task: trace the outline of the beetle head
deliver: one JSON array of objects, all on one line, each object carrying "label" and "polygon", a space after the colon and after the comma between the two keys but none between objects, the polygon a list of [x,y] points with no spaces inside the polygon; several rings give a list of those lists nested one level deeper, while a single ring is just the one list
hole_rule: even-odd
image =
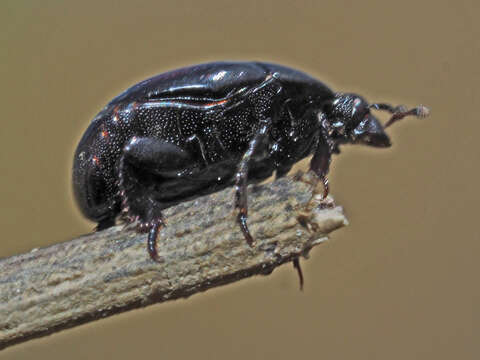
[{"label": "beetle head", "polygon": [[370,106],[368,102],[357,94],[349,94],[337,93],[327,116],[329,120],[328,129],[331,136],[339,143],[359,143],[377,147],[387,147],[391,146],[390,140],[383,127],[376,117],[370,113]]}]

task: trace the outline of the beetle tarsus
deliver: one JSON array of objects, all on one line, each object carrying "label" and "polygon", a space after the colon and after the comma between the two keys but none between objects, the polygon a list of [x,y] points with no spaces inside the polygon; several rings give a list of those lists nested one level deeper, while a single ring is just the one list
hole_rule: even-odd
[{"label": "beetle tarsus", "polygon": [[299,281],[300,291],[303,291],[304,279],[302,270],[300,264],[298,256],[297,258],[294,258],[292,262],[294,267],[297,271],[299,277]]},{"label": "beetle tarsus", "polygon": [[[246,176],[242,176],[239,171],[239,175],[237,175],[237,183],[235,195],[235,206],[238,210],[237,221],[248,245],[253,246],[254,240],[251,235],[247,225],[248,211],[247,193],[246,180]],[[244,179],[246,181],[241,181]]]},{"label": "beetle tarsus", "polygon": [[316,192],[318,181],[322,181],[323,185],[323,199],[326,199],[329,193],[329,182],[327,176],[329,171],[329,167],[331,160],[331,147],[328,143],[328,141],[322,138],[318,145],[313,157],[312,158],[310,164],[310,168],[316,176],[315,175],[314,187],[312,197],[318,192]]},{"label": "beetle tarsus", "polygon": [[156,247],[157,243],[158,236],[160,229],[164,226],[163,221],[158,221],[154,222],[149,231],[147,246],[148,252],[152,260],[153,260],[160,263],[164,261],[158,254]]},{"label": "beetle tarsus", "polygon": [[237,221],[239,224],[242,232],[249,246],[253,247],[255,243],[255,242],[249,230],[246,222],[247,220],[247,214],[246,212],[242,212],[243,208],[239,213],[237,217]]},{"label": "beetle tarsus", "polygon": [[321,179],[323,184],[324,191],[323,192],[323,196],[322,198],[323,200],[326,199],[329,194],[329,182],[327,176],[323,176]]}]

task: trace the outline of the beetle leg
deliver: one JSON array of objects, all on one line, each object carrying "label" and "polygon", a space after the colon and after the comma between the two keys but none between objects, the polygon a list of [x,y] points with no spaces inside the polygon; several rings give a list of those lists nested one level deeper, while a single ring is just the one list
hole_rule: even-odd
[{"label": "beetle leg", "polygon": [[254,246],[254,240],[249,231],[247,224],[248,212],[247,191],[248,171],[249,163],[257,150],[264,141],[268,133],[268,131],[271,125],[271,118],[261,121],[261,126],[258,132],[250,142],[247,150],[244,154],[240,162],[236,176],[235,189],[235,208],[239,210],[237,217],[237,221],[247,242],[250,246]]},{"label": "beetle leg", "polygon": [[323,200],[327,197],[329,193],[329,185],[327,175],[329,170],[329,166],[331,161],[331,154],[330,147],[326,141],[321,138],[317,146],[317,148],[311,160],[310,165],[310,169],[317,175],[317,180],[314,185],[314,190],[316,189],[316,185],[319,179],[323,182],[324,191],[323,194]]},{"label": "beetle leg", "polygon": [[155,185],[164,177],[175,177],[177,173],[186,167],[191,161],[190,155],[178,146],[156,138],[141,138],[133,137],[124,148],[118,166],[118,186],[123,218],[129,223],[136,223],[138,232],[148,232],[148,252],[153,260],[160,262],[161,260],[156,250],[156,243],[159,231],[165,224],[162,212],[164,205],[159,201],[155,199]]},{"label": "beetle leg", "polygon": [[383,103],[378,103],[374,104],[370,104],[370,108],[373,108],[377,110],[381,110],[386,111],[394,115],[390,118],[384,126],[386,128],[391,125],[395,122],[404,118],[408,116],[415,116],[421,118],[428,116],[429,112],[428,108],[422,105],[416,107],[409,110],[404,106],[400,105],[395,107],[389,104]]},{"label": "beetle leg", "polygon": [[161,228],[165,225],[162,219],[158,219],[152,223],[149,232],[147,246],[148,252],[150,256],[154,261],[159,262],[163,262],[163,260],[158,254],[156,246],[157,244],[158,235]]}]

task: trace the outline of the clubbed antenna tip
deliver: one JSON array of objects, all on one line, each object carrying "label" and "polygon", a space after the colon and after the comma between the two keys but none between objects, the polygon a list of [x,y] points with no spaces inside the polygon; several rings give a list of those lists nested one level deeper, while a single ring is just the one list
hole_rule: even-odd
[{"label": "clubbed antenna tip", "polygon": [[423,105],[419,105],[416,109],[416,116],[420,118],[424,118],[430,115],[430,109],[427,107]]}]

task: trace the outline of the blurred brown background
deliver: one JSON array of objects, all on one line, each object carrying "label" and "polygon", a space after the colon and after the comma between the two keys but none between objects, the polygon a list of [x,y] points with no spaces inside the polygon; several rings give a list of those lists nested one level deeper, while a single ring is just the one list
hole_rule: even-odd
[{"label": "blurred brown background", "polygon": [[306,280],[306,291],[299,293],[296,273],[287,265],[268,276],[249,279],[182,300],[120,315],[10,348],[0,353],[0,359],[154,359],[453,359],[478,359],[480,334],[478,264],[480,236],[477,224],[479,192],[479,114],[480,6],[475,1],[337,1],[329,3],[317,1],[127,1],[110,3],[95,1],[1,1],[0,6],[1,103],[0,154],[0,227],[2,231],[0,258],[67,240],[90,231],[94,225],[83,219],[71,200],[70,169],[74,147],[93,116],[114,96],[141,79],[180,66],[219,59],[262,60],[291,65],[317,76],[336,90],[359,92],[369,100],[429,106],[433,112],[427,120],[407,119],[389,129],[394,146],[387,150],[345,146],[342,154],[334,159],[330,180],[332,195],[345,207],[351,226],[334,233],[332,242],[311,252],[311,259],[303,262]]}]

